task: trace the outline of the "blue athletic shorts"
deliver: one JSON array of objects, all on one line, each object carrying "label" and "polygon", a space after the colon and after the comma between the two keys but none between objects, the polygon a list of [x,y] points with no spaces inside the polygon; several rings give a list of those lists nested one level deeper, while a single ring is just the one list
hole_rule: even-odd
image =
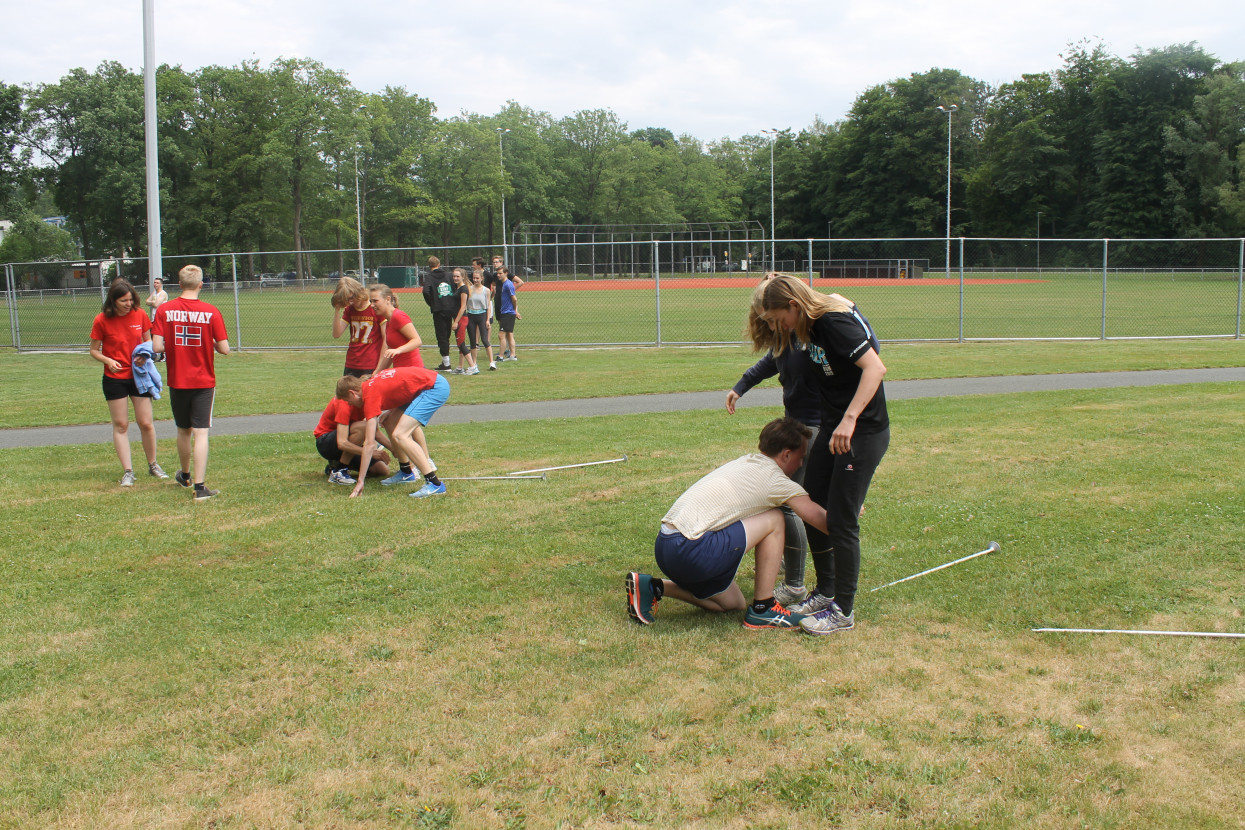
[{"label": "blue athletic shorts", "polygon": [[438,375],[433,386],[416,396],[414,400],[406,407],[405,414],[417,420],[421,426],[427,426],[434,414],[448,399],[450,392],[450,386],[444,376]]},{"label": "blue athletic shorts", "polygon": [[678,585],[700,599],[707,599],[728,589],[734,580],[746,549],[746,533],[742,522],[737,522],[721,530],[708,532],[693,541],[678,533],[659,533],[655,543],[655,556],[659,569]]}]

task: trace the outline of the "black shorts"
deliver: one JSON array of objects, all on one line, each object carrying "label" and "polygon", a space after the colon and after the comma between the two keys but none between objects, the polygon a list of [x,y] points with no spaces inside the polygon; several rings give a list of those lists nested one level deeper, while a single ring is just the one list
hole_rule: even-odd
[{"label": "black shorts", "polygon": [[182,389],[170,388],[170,402],[175,425],[180,429],[209,429],[211,425],[215,388],[201,389]]},{"label": "black shorts", "polygon": [[504,313],[499,313],[497,317],[499,321],[499,327],[501,332],[512,333],[514,330],[514,326],[516,319],[516,315],[512,313],[508,314]]},{"label": "black shorts", "polygon": [[336,430],[324,434],[315,438],[317,450],[322,457],[328,461],[337,463],[342,455],[338,447]]},{"label": "black shorts", "polygon": [[119,379],[103,375],[102,387],[104,396],[107,401],[117,400],[129,397],[141,397],[152,398],[151,393],[141,394],[138,390],[134,379]]},{"label": "black shorts", "polygon": [[345,367],[342,375],[347,376],[363,378],[371,375],[374,369],[360,369],[348,367]]}]

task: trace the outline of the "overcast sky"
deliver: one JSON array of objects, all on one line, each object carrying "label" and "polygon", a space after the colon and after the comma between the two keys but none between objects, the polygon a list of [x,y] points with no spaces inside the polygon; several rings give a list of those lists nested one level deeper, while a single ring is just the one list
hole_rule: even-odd
[{"label": "overcast sky", "polygon": [[[994,85],[1059,67],[1068,44],[1087,38],[1102,42],[1111,54],[1127,57],[1136,51],[1195,41],[1223,61],[1245,60],[1245,4],[1239,0],[1047,0],[1023,4],[998,0],[765,0],[593,2],[589,0],[448,0],[406,3],[377,0],[155,0],[156,60],[191,70],[213,64],[232,66],[251,58],[265,65],[279,57],[308,57],[345,72],[357,90],[377,93],[389,84],[433,100],[442,118],[465,112],[496,113],[508,100],[561,117],[582,109],[610,108],[632,129],[655,125],[708,140],[754,134],[765,128],[794,129],[843,118],[857,95],[870,86],[937,67],[954,69]],[[142,0],[122,4],[92,0],[0,0],[8,35],[0,52],[0,80],[12,84],[55,82],[74,67],[92,70],[107,59],[142,72]]]}]

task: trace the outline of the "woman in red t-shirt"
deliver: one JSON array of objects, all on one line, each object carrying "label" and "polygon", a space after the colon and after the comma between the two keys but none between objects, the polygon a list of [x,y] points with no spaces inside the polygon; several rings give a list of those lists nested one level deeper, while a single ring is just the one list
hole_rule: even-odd
[{"label": "woman in red t-shirt", "polygon": [[104,365],[103,390],[109,409],[113,430],[113,443],[124,472],[119,485],[126,487],[135,484],[128,433],[129,398],[132,403],[150,473],[157,478],[168,479],[167,475],[157,462],[157,447],[150,393],[140,394],[133,378],[131,355],[137,344],[151,341],[151,322],[141,305],[137,292],[129,282],[120,279],[113,282],[108,291],[101,312],[94,319],[90,335],[90,356]]},{"label": "woman in red t-shirt", "polygon": [[350,277],[342,277],[331,299],[334,310],[333,337],[338,338],[345,332],[350,331],[344,374],[362,377],[369,376],[375,371],[384,347],[383,332],[384,321],[369,304],[369,292],[360,282]]},{"label": "woman in red t-shirt", "polygon": [[419,352],[422,342],[409,316],[397,307],[392,291],[388,285],[375,285],[370,288],[370,304],[377,313],[387,321],[385,327],[385,343],[386,347],[376,368],[377,373],[391,366],[397,368],[415,367],[424,368]]}]

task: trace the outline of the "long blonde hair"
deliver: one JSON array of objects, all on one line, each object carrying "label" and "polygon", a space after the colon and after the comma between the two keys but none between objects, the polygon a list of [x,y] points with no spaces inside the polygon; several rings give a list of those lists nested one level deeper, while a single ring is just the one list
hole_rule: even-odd
[{"label": "long blonde hair", "polygon": [[800,312],[796,320],[795,337],[806,344],[811,341],[811,329],[814,322],[826,313],[849,313],[853,307],[838,294],[828,295],[815,291],[800,279],[788,274],[771,274],[754,291],[748,315],[746,330],[755,350],[759,351],[768,349],[778,356],[789,345],[788,333],[777,331],[761,316],[767,312],[786,309],[793,301]]}]

